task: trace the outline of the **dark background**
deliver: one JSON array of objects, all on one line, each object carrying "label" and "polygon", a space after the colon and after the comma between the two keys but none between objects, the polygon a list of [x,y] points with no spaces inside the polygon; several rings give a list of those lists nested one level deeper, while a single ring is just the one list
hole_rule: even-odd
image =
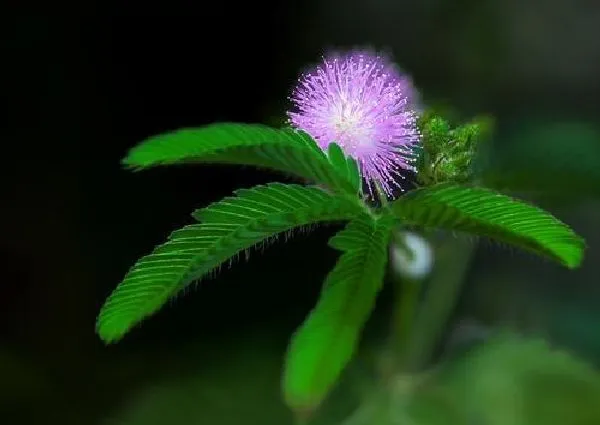
[{"label": "dark background", "polygon": [[[324,49],[370,46],[389,51],[404,70],[410,73],[427,101],[448,104],[461,117],[490,112],[498,121],[497,147],[516,134],[514,129],[532,118],[544,123],[571,119],[597,128],[600,102],[600,8],[595,1],[552,0],[518,1],[382,1],[306,0],[265,4],[217,2],[193,7],[175,1],[128,11],[108,7],[87,13],[11,13],[5,17],[2,31],[3,167],[0,242],[3,264],[0,285],[0,417],[3,424],[100,424],[109,423],[178,425],[176,416],[186,409],[167,401],[187,395],[197,415],[180,423],[285,424],[290,418],[279,400],[277,375],[287,338],[315,302],[323,277],[335,261],[335,253],[325,246],[335,227],[322,228],[240,262],[181,297],[113,347],[104,347],[94,333],[94,319],[103,301],[135,260],[163,241],[170,231],[191,221],[190,212],[239,188],[281,179],[277,174],[226,167],[167,168],[134,174],[122,170],[119,161],[129,148],[147,136],[172,129],[221,121],[276,123],[284,116],[288,96],[299,72],[319,59]],[[599,338],[594,335],[598,296],[595,241],[600,241],[596,202],[548,206],[589,240],[590,248],[584,267],[575,273],[492,245],[480,247],[459,313],[491,324],[508,322],[554,334],[593,360],[600,352]],[[118,420],[120,409],[137,411],[159,409],[147,419]],[[527,315],[537,301],[545,319],[532,324]],[[566,309],[573,312],[571,321],[550,318]],[[158,393],[134,400],[149,387]]]}]

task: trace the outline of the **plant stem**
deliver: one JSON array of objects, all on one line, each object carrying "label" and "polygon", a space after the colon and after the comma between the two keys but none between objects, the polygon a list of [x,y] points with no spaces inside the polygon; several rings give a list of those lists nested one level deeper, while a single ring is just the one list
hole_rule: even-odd
[{"label": "plant stem", "polygon": [[[406,346],[407,352],[403,365],[407,371],[416,372],[421,370],[429,364],[449,319],[453,312],[465,280],[466,274],[477,245],[473,242],[463,239],[447,238],[440,243],[436,253],[436,263],[423,301],[419,307],[417,314],[414,320],[410,339]],[[402,304],[398,304],[398,308],[402,308]]]},{"label": "plant stem", "polygon": [[392,345],[391,349],[396,357],[395,362],[399,371],[404,371],[408,365],[409,355],[408,347],[411,341],[414,330],[414,322],[418,304],[421,285],[422,282],[414,279],[402,278],[397,280],[395,287],[394,308],[392,319]]}]

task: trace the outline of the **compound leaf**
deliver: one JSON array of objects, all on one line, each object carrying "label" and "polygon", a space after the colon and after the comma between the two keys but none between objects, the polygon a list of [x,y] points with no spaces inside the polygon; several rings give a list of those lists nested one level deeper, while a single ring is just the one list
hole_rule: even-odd
[{"label": "compound leaf", "polygon": [[284,397],[288,406],[297,412],[313,411],[324,399],[337,381],[346,366],[351,360],[357,346],[362,329],[374,306],[377,295],[382,286],[387,258],[387,249],[394,218],[388,215],[378,218],[365,214],[352,221],[340,232],[331,239],[330,246],[343,252],[340,258],[326,280],[317,305],[294,335],[288,349],[283,380]]},{"label": "compound leaf", "polygon": [[201,223],[189,225],[172,233],[166,243],[157,247],[152,253],[141,258],[129,271],[123,280],[106,301],[97,319],[97,331],[104,342],[113,342],[121,338],[128,330],[159,309],[173,296],[192,282],[201,278],[232,257],[277,234],[314,222],[348,220],[364,211],[362,204],[355,199],[329,193],[319,188],[275,183],[236,191],[236,196],[226,198],[192,214]]},{"label": "compound leaf", "polygon": [[325,185],[332,189],[354,194],[358,193],[359,188],[354,175],[347,167],[344,155],[338,145],[330,144],[330,150],[334,149],[336,154],[333,161],[323,152],[312,138],[305,133],[289,128],[277,129],[255,124],[217,123],[197,128],[185,128],[151,137],[132,148],[122,162],[126,167],[137,170],[157,166],[190,163],[206,163],[248,165],[267,168],[294,175],[313,182]]},{"label": "compound leaf", "polygon": [[585,246],[583,239],[576,234],[566,225],[545,211],[536,207],[488,189],[447,184],[440,184],[415,190],[391,203],[392,210],[405,224],[455,231],[466,232],[495,239],[552,259],[569,268],[575,268],[581,263]]}]

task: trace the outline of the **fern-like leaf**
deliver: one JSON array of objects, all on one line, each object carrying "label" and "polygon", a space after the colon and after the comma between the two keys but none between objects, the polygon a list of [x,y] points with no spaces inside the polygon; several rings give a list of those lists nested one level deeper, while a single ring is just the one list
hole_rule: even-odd
[{"label": "fern-like leaf", "polygon": [[335,267],[327,277],[317,305],[294,335],[288,349],[283,380],[284,399],[288,405],[297,412],[311,412],[322,402],[336,382],[355,352],[362,329],[374,306],[377,294],[382,286],[387,258],[387,248],[394,219],[391,215],[386,215],[378,219],[365,214],[349,223],[346,228],[333,237],[330,242],[331,246],[343,252]]},{"label": "fern-like leaf", "polygon": [[337,145],[335,151],[336,157],[331,161],[310,136],[305,133],[288,128],[282,129],[274,129],[263,125],[251,124],[219,123],[197,128],[187,128],[151,137],[142,142],[131,150],[122,162],[126,167],[137,170],[156,166],[189,163],[211,163],[249,165],[267,168],[295,175],[313,182],[325,185],[330,188],[356,194],[359,190],[360,179],[356,180],[357,164],[353,159],[345,156]]},{"label": "fern-like leaf", "polygon": [[319,188],[275,183],[269,185],[235,191],[236,197],[228,197],[192,214],[201,223],[187,226],[172,233],[166,243],[157,247],[151,254],[140,259],[127,274],[122,282],[108,298],[99,315],[97,322],[97,331],[104,342],[113,342],[119,339],[132,327],[159,309],[174,295],[190,283],[201,278],[235,255],[254,246],[265,239],[294,228],[316,222],[346,220],[350,219],[364,211],[364,206],[357,199],[331,194]]},{"label": "fern-like leaf", "polygon": [[576,234],[566,225],[548,213],[541,209],[488,189],[447,184],[440,184],[410,192],[391,204],[392,211],[406,224],[456,231],[466,232],[495,239],[552,259],[570,268],[575,268],[581,263],[585,246],[583,239]]}]

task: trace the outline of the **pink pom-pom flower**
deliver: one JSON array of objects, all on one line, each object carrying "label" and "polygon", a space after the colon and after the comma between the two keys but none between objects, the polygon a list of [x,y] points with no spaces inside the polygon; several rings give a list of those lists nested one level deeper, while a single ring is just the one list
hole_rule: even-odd
[{"label": "pink pom-pom flower", "polygon": [[324,151],[334,141],[349,155],[356,159],[360,166],[362,177],[366,182],[370,195],[378,185],[388,197],[392,197],[395,188],[402,189],[399,183],[403,170],[414,170],[414,147],[420,139],[415,102],[416,92],[409,77],[403,74],[386,58],[369,52],[358,51],[345,54],[332,54],[323,58],[323,62],[312,71],[301,76],[290,98],[295,108],[287,113],[291,126],[310,134]]}]

